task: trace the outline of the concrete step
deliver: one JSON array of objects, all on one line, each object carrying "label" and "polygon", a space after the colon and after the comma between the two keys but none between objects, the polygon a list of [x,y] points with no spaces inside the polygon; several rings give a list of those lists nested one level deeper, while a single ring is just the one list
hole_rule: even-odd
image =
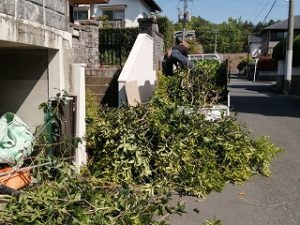
[{"label": "concrete step", "polygon": [[113,107],[117,107],[118,105],[118,95],[116,94],[104,95],[106,94],[93,94],[93,96],[94,96],[97,103],[100,104],[107,104]]},{"label": "concrete step", "polygon": [[107,69],[87,68],[85,71],[85,75],[88,76],[92,76],[107,77],[111,77],[118,76],[121,72],[121,70],[119,69],[114,68],[112,69]]},{"label": "concrete step", "polygon": [[105,94],[93,94],[93,96],[94,96],[97,103],[100,104],[105,96]]},{"label": "concrete step", "polygon": [[117,80],[121,72],[122,71],[118,68],[108,68],[104,67],[105,68],[88,68],[87,67],[85,76],[86,84],[86,88],[91,90],[96,99],[99,104],[108,104],[109,106],[116,107],[118,106],[118,84]]},{"label": "concrete step", "polygon": [[93,93],[98,95],[99,94],[105,94],[107,90],[109,87],[109,85],[101,85],[96,84],[92,85],[86,85],[86,88],[92,91]]},{"label": "concrete step", "polygon": [[86,79],[86,85],[96,85],[94,84],[101,85],[109,85],[111,82],[113,78],[112,77],[108,77],[92,76],[86,76],[85,81]]}]

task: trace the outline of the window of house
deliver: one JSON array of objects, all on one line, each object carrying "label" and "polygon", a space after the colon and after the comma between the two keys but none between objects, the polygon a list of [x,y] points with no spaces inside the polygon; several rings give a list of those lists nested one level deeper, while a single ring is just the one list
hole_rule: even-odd
[{"label": "window of house", "polygon": [[73,13],[74,17],[74,20],[88,20],[89,18],[89,16],[88,9],[75,9]]},{"label": "window of house", "polygon": [[285,32],[283,31],[276,31],[271,33],[271,37],[270,41],[279,41],[284,39],[285,37]]},{"label": "window of house", "polygon": [[119,20],[123,21],[125,19],[125,15],[124,10],[103,10],[103,15],[108,17],[108,20]]}]

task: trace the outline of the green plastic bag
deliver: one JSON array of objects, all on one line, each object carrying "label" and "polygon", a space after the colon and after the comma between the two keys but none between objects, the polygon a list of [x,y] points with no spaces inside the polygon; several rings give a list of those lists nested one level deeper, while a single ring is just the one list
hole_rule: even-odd
[{"label": "green plastic bag", "polygon": [[3,115],[0,119],[0,163],[4,163],[14,167],[18,166],[23,164],[24,157],[27,157],[31,155],[33,147],[33,142],[34,138],[32,133],[27,125],[18,117],[14,113],[8,112]]}]

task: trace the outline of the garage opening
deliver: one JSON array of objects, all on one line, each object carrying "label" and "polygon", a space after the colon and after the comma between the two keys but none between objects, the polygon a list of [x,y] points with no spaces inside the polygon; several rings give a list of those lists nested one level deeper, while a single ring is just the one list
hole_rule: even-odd
[{"label": "garage opening", "polygon": [[0,117],[6,112],[13,112],[18,116],[29,126],[32,131],[34,131],[35,127],[43,123],[43,112],[38,109],[39,104],[48,100],[49,93],[48,64],[48,49],[36,49],[28,47],[11,47],[2,42],[0,45]]}]

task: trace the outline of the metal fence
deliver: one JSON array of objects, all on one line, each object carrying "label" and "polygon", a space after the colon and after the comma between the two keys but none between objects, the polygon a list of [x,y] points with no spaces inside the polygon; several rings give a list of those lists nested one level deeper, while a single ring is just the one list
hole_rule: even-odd
[{"label": "metal fence", "polygon": [[99,30],[99,50],[100,54],[99,59],[101,65],[117,65],[122,67],[126,61],[127,58],[130,52],[139,33],[139,28],[103,28]]}]

